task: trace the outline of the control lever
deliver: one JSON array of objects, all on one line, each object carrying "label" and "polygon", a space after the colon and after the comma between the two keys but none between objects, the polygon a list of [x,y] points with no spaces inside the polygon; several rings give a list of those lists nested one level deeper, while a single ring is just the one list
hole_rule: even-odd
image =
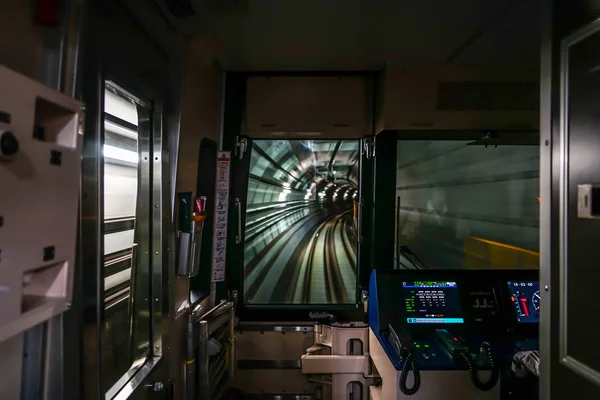
[{"label": "control lever", "polygon": [[[402,358],[403,363],[399,386],[402,393],[408,396],[416,394],[420,388],[421,381],[420,378],[420,373],[414,351],[414,343],[409,333],[403,329],[394,329],[390,323],[388,327],[390,339],[396,351]],[[412,369],[413,375],[413,386],[410,388],[407,387],[407,381],[409,373]]]}]

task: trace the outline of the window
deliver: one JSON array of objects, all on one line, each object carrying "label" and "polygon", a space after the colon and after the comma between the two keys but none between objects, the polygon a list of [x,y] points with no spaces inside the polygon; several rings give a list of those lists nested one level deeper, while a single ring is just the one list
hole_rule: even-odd
[{"label": "window", "polygon": [[243,283],[245,304],[349,304],[355,302],[357,281],[357,239],[356,235],[355,204],[358,200],[359,152],[359,140],[254,140],[252,144],[246,206]]},{"label": "window", "polygon": [[462,269],[467,268],[535,268],[539,266],[538,242],[539,218],[539,147],[535,145],[517,145],[505,144],[485,146],[479,141],[425,140],[399,140],[397,146],[396,198],[396,268]]},{"label": "window", "polygon": [[[150,219],[149,211],[151,199],[148,187],[151,183],[148,171],[148,149],[143,147],[148,146],[150,132],[140,128],[140,121],[149,115],[149,108],[139,103],[133,96],[109,82],[106,86],[104,96],[104,142],[103,146],[104,166],[104,220],[104,311],[102,355],[102,370],[107,397],[112,397],[109,393],[120,388],[118,382],[134,366],[140,367],[150,352],[151,334],[150,311],[150,265],[147,256],[140,254],[140,246],[148,246],[150,240],[148,227]],[[140,154],[145,154],[145,159],[141,161]]]}]

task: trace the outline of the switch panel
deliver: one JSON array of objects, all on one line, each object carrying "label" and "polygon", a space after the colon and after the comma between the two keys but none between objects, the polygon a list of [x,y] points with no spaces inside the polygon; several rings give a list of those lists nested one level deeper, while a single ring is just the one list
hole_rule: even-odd
[{"label": "switch panel", "polygon": [[67,310],[71,300],[75,257],[81,165],[81,136],[78,132],[81,106],[80,102],[0,65],[0,185],[0,288],[0,342],[14,335]]}]

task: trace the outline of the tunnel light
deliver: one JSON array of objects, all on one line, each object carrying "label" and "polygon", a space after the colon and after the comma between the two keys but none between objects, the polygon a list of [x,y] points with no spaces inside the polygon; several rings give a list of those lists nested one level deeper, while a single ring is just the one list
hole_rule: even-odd
[{"label": "tunnel light", "polygon": [[284,189],[283,192],[284,194],[288,194],[292,192],[291,191],[290,189]]},{"label": "tunnel light", "polygon": [[103,151],[104,157],[109,159],[138,164],[138,154],[135,152],[108,145],[103,145]]},{"label": "tunnel light", "polygon": [[290,184],[289,182],[285,182],[281,185],[285,188],[290,188]]}]

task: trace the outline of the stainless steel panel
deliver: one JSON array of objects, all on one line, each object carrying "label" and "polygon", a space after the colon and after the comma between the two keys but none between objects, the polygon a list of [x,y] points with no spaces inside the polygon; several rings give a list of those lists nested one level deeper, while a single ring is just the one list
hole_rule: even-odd
[{"label": "stainless steel panel", "polygon": [[278,369],[268,369],[264,370],[252,369],[241,369],[236,372],[234,383],[235,388],[243,392],[245,396],[252,394],[287,394],[285,393],[310,395],[316,392],[314,383],[310,383],[305,375],[302,374],[301,370]]},{"label": "stainless steel panel", "polygon": [[244,398],[247,400],[315,400],[318,398],[313,395],[284,395],[262,394],[255,394],[253,395],[246,395]]},{"label": "stainless steel panel", "polygon": [[101,268],[104,248],[101,217],[103,204],[102,187],[103,162],[102,155],[102,124],[101,111],[103,107],[103,82],[97,61],[91,54],[85,59],[86,83],[83,89],[86,108],[84,135],[82,168],[82,198],[81,205],[82,209],[81,234],[81,263],[83,287],[82,292],[86,300],[83,304],[83,385],[83,399],[99,399],[104,392],[104,386],[99,372],[100,364],[101,323],[100,318],[102,314],[101,309],[104,299],[104,282]]},{"label": "stainless steel panel", "polygon": [[24,340],[23,353],[28,356],[23,358],[23,371],[21,383],[21,398],[24,400],[30,400],[38,399],[43,397],[44,383],[43,375],[45,363],[46,349],[46,343],[47,323],[42,323],[28,330],[24,335]]},{"label": "stainless steel panel", "polygon": [[[24,348],[23,344],[24,334],[18,334],[0,343],[0,357],[2,368],[2,377],[0,380],[0,393],[8,399],[12,399],[27,398],[22,394],[22,373],[23,371],[22,364],[24,360],[23,353]],[[23,376],[23,380],[27,379]],[[30,382],[35,385],[35,382]]]},{"label": "stainless steel panel", "polygon": [[132,374],[128,373],[118,383],[123,383],[120,390],[114,394],[110,392],[110,398],[107,393],[107,398],[115,400],[124,400],[129,399],[136,390],[147,388],[146,380],[161,361],[160,357],[155,357],[144,362],[140,370]]},{"label": "stainless steel panel", "polygon": [[238,360],[237,365],[237,369],[301,369],[301,360],[261,360],[245,359],[243,360]]},{"label": "stainless steel panel", "polygon": [[[164,171],[168,171],[168,159],[163,159],[167,152],[163,152],[163,121],[162,106],[155,104],[152,119],[152,190],[151,197],[152,235],[151,239],[152,243],[151,249],[152,253],[151,296],[152,328],[153,356],[162,356],[162,324],[163,312],[168,313],[168,306],[163,308],[163,304],[169,305],[168,301],[163,303],[163,276],[169,277],[168,262],[166,255],[167,249],[165,245],[167,241],[162,239],[168,237],[171,219],[168,194],[170,185],[168,174],[163,175],[163,165],[167,167]],[[167,294],[169,293],[167,285]]]},{"label": "stainless steel panel", "polygon": [[314,325],[301,325],[297,326],[289,325],[269,325],[251,324],[243,323],[237,328],[241,331],[277,332],[314,332]]},{"label": "stainless steel panel", "polygon": [[539,390],[540,398],[550,400],[551,330],[551,319],[552,299],[550,295],[551,285],[552,239],[552,150],[553,146],[552,139],[552,36],[553,11],[551,7],[542,7],[541,13],[542,29],[541,53],[540,136],[540,227],[539,231],[540,273],[541,300],[544,304],[540,311],[539,345],[540,357],[544,361],[540,366]]}]

